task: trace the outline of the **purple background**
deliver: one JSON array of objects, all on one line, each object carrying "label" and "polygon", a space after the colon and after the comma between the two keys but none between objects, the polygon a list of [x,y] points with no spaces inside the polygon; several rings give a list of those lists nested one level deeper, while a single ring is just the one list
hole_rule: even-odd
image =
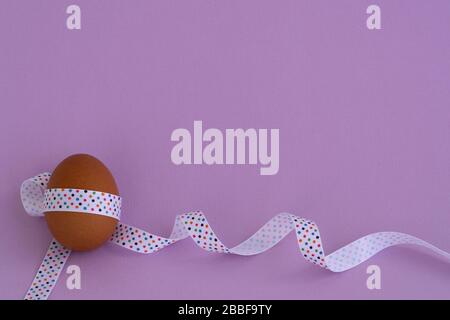
[{"label": "purple background", "polygon": [[[315,220],[320,226],[326,253],[368,233],[379,231],[403,231],[417,236],[450,251],[450,124],[450,1],[376,1],[382,8],[382,31],[368,31],[365,25],[367,6],[375,1],[276,1],[246,0],[210,1],[206,0],[152,1],[10,1],[0,2],[0,150],[0,298],[22,298],[31,281],[51,238],[43,219],[28,218],[21,206],[18,193],[21,180],[52,168],[70,153],[89,152],[104,161],[114,173],[125,201],[122,221],[162,235],[169,235],[175,215],[193,209],[203,209],[217,234],[230,246],[244,240],[277,212],[286,211]],[[51,298],[184,298],[450,298],[450,264],[423,250],[407,247],[389,249],[349,272],[336,275],[303,261],[292,234],[270,251],[252,258],[210,254],[197,248],[191,240],[184,241],[153,255],[139,255],[109,244],[93,252],[73,254],[68,263],[81,266],[83,290],[66,290],[64,273]],[[274,176],[260,176],[257,166],[174,166],[170,159],[170,133],[178,127],[192,128],[193,120],[203,120],[205,128],[280,128],[280,172]],[[65,7],[74,2],[82,8],[82,31],[68,31],[65,26]],[[366,266],[377,263],[382,269],[382,290],[366,289]]]}]

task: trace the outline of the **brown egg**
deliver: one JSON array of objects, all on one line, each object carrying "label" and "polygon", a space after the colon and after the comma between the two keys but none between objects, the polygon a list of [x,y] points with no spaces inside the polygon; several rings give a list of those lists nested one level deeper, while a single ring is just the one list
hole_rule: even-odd
[{"label": "brown egg", "polygon": [[[95,214],[89,214],[73,212],[49,212],[44,215],[49,228],[54,238],[67,248],[78,251],[85,251],[97,248],[109,239],[113,233],[117,224],[117,220],[111,217]],[[94,157],[86,154],[76,154],[64,159],[54,170],[48,183],[48,188],[68,188],[92,190],[105,192],[117,195],[119,195],[118,189],[114,179],[111,173],[103,163]]]}]

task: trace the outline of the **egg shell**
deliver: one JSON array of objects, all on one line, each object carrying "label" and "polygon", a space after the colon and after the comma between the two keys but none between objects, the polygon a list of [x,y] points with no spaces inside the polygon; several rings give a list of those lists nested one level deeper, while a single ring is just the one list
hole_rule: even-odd
[{"label": "egg shell", "polygon": [[[85,251],[94,249],[100,246],[110,238],[114,231],[118,221],[111,217],[95,214],[71,212],[46,212],[45,219],[50,230],[55,239],[68,249],[79,251]],[[113,176],[106,166],[99,159],[87,154],[75,154],[63,160],[54,170],[48,183],[48,188],[68,188],[99,191],[119,195],[118,189]]]}]

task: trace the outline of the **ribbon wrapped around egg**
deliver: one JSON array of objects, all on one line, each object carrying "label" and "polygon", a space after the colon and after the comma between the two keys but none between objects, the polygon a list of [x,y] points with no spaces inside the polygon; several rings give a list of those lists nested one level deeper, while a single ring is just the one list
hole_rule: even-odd
[{"label": "ribbon wrapped around egg", "polygon": [[300,252],[307,261],[334,272],[341,272],[353,268],[385,248],[396,245],[411,244],[425,247],[450,260],[450,254],[420,239],[407,234],[396,232],[380,232],[367,235],[337,250],[329,255],[325,255],[319,230],[315,223],[288,213],[281,213],[275,216],[248,239],[232,248],[225,246],[214,233],[205,216],[199,210],[176,216],[172,234],[167,238],[159,236],[121,222],[121,198],[114,178],[106,166],[92,155],[78,154],[66,158],[54,169],[53,173],[42,173],[23,182],[21,189],[21,199],[26,212],[32,216],[43,216],[54,238],[51,243],[34,279],[25,296],[26,300],[44,300],[48,298],[72,250],[77,251],[85,251],[95,249],[108,241],[138,253],[146,254],[154,252],[189,236],[200,248],[211,252],[233,254],[246,256],[262,253],[275,245],[291,232],[295,231]]}]

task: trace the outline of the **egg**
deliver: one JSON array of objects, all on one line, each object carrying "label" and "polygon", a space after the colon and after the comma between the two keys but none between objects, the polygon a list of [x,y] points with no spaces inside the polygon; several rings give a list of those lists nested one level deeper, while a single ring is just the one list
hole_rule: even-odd
[{"label": "egg", "polygon": [[[108,216],[94,214],[74,212],[57,212],[54,211],[45,213],[45,219],[50,230],[55,239],[68,249],[79,251],[85,251],[94,249],[100,246],[110,238],[114,231],[118,220]],[[67,188],[98,191],[119,195],[118,189],[115,180],[108,168],[99,160],[91,155],[83,154],[76,154],[66,158],[54,169],[47,186],[48,189],[57,188]]]}]

